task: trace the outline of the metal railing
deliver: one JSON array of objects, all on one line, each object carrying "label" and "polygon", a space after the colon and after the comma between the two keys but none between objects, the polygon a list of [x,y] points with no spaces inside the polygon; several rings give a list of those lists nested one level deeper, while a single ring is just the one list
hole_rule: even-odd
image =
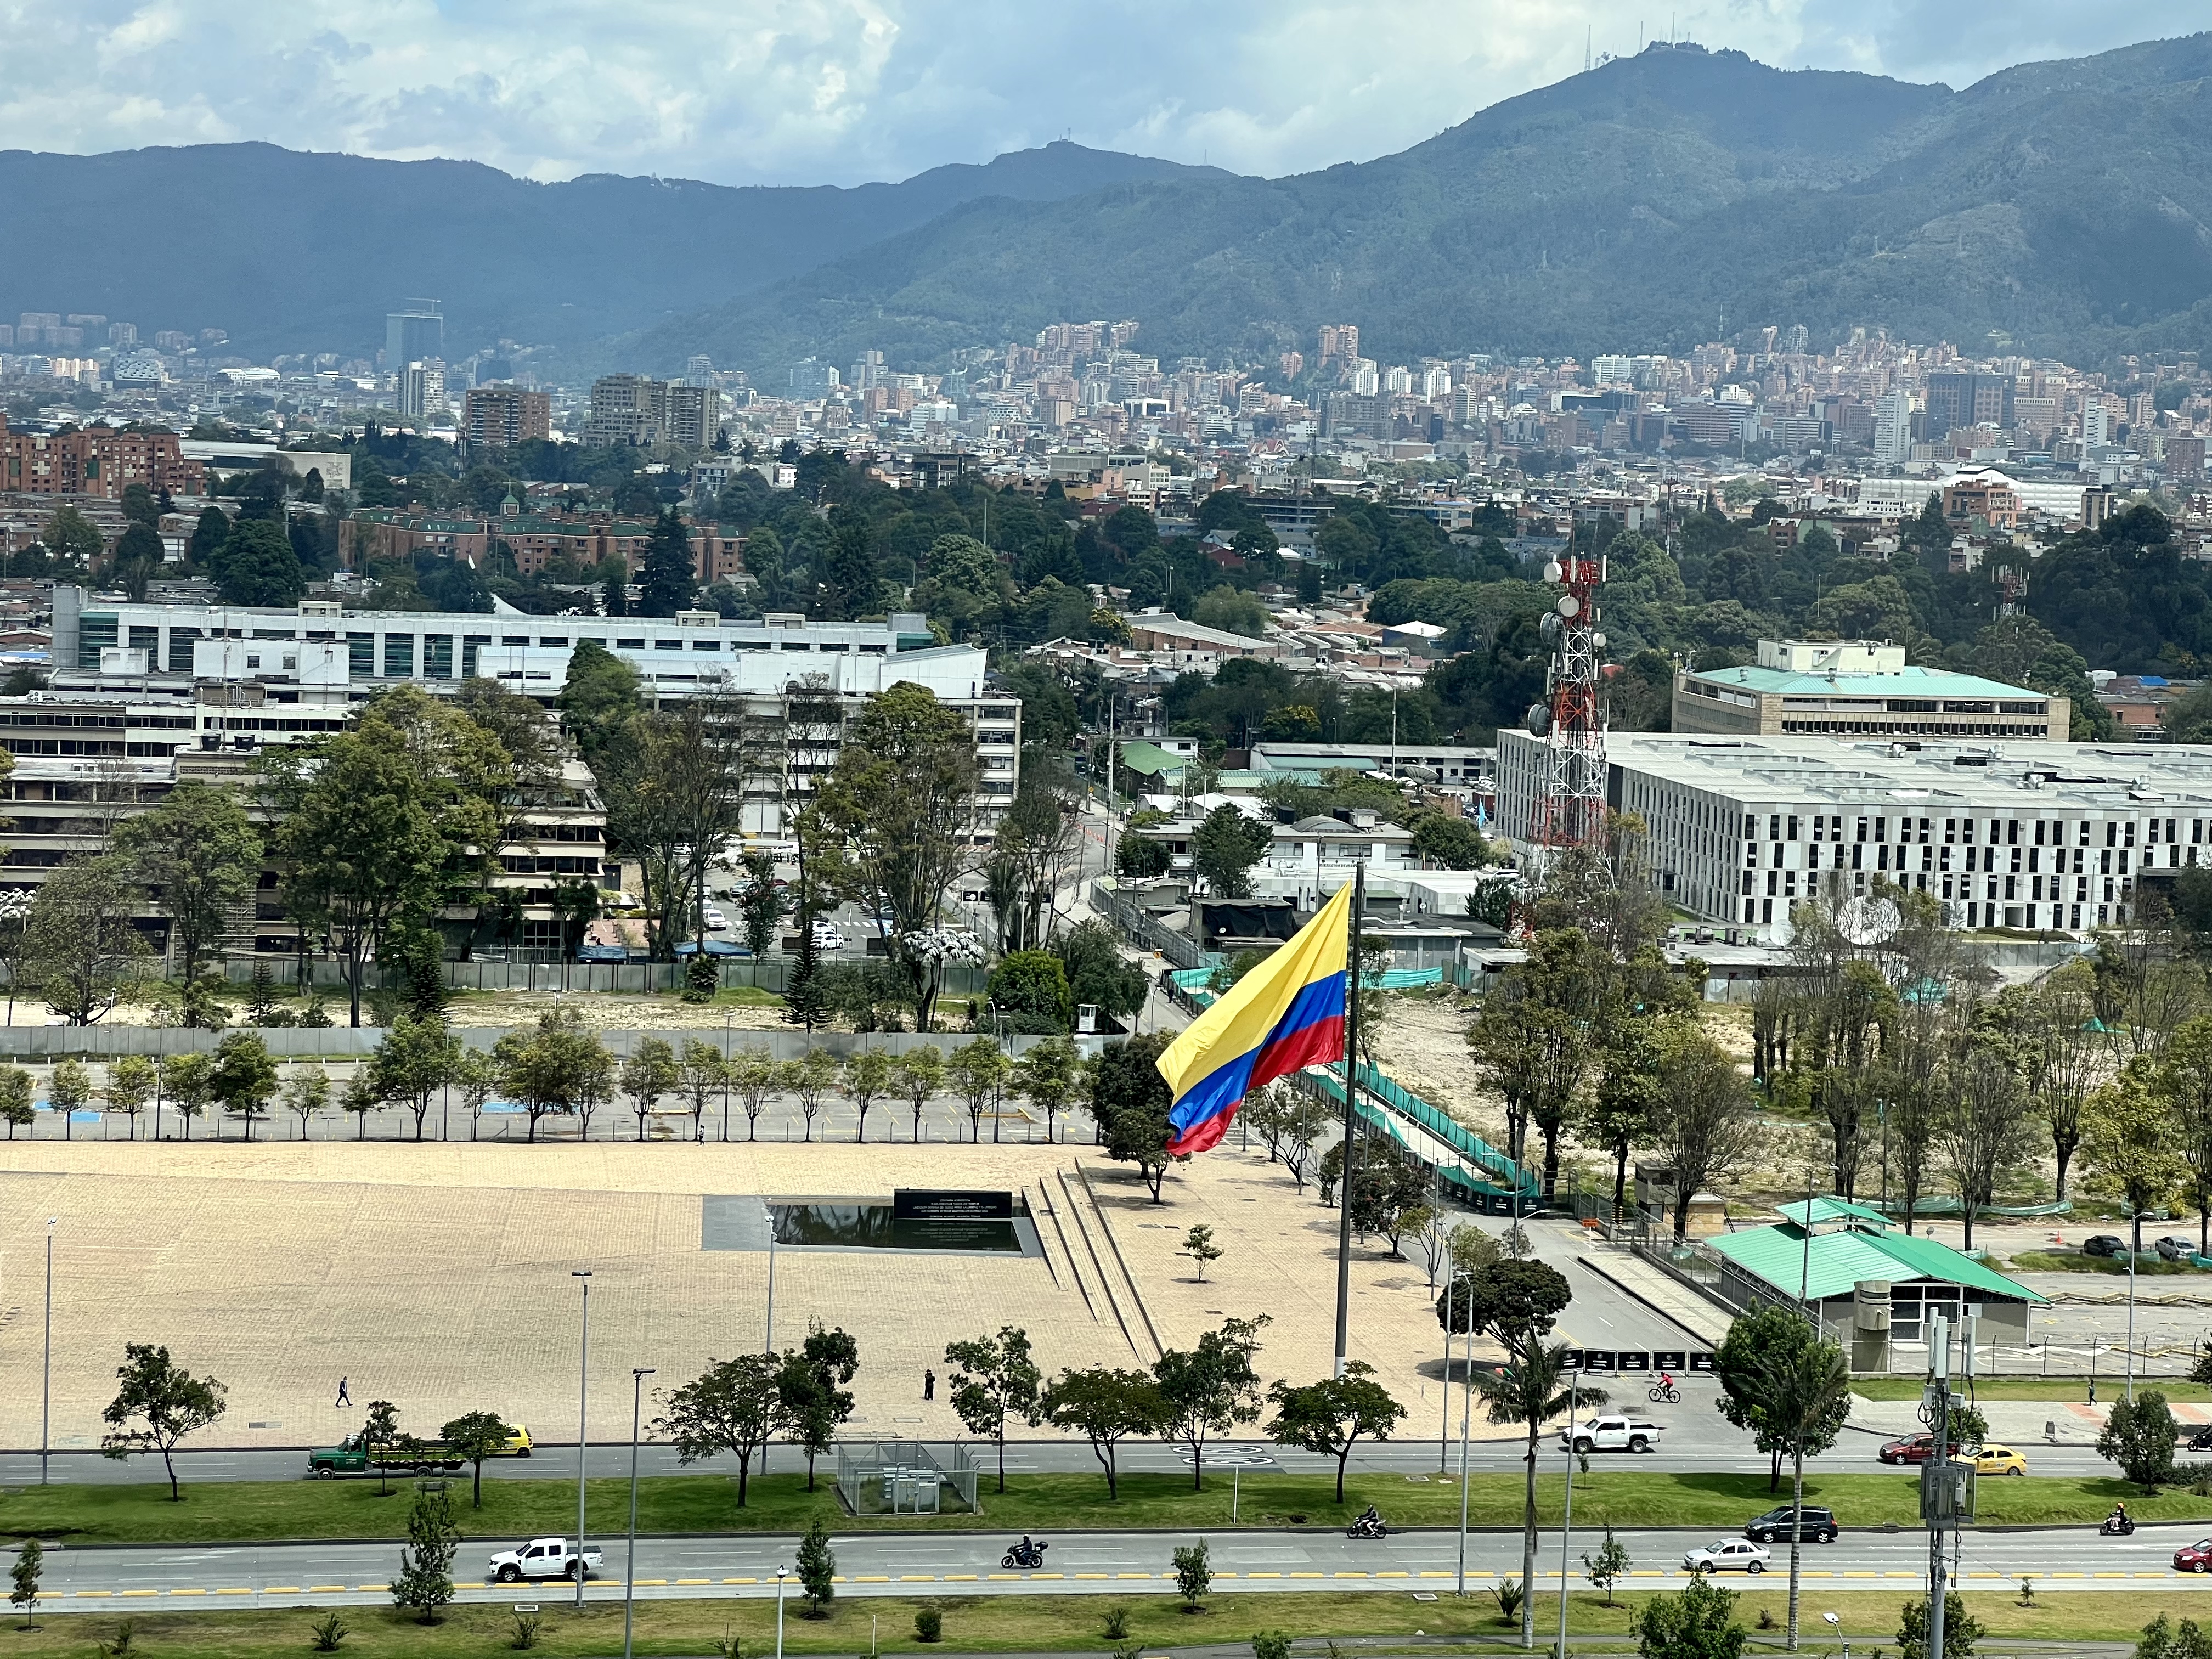
[{"label": "metal railing", "polygon": [[1091,905],[1115,925],[1133,943],[1158,951],[1177,968],[1194,969],[1206,966],[1206,953],[1187,936],[1165,927],[1128,902],[1104,878],[1094,878],[1091,890]]}]

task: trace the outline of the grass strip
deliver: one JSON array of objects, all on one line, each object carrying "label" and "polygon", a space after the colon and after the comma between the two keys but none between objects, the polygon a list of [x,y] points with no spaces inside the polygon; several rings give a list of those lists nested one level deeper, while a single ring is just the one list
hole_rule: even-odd
[{"label": "grass strip", "polygon": [[[1173,1644],[1244,1644],[1263,1630],[1309,1638],[1374,1638],[1446,1637],[1464,1638],[1472,1652],[1504,1650],[1517,1635],[1486,1590],[1462,1601],[1447,1590],[1428,1603],[1395,1593],[1212,1594],[1194,1614],[1169,1595],[870,1597],[838,1600],[820,1620],[804,1617],[795,1596],[785,1603],[784,1650],[792,1655],[945,1654],[1103,1651],[1127,1639],[1153,1653]],[[190,1613],[125,1611],[36,1615],[29,1630],[17,1619],[0,1633],[10,1654],[82,1656],[129,1620],[132,1650],[170,1659],[264,1659],[306,1652],[317,1610],[263,1611],[221,1608]],[[348,1632],[340,1651],[361,1659],[485,1659],[512,1650],[517,1617],[507,1605],[452,1606],[441,1625],[427,1627],[385,1607],[338,1608]],[[1996,1638],[2070,1641],[2132,1640],[2148,1614],[2142,1599],[2118,1594],[2038,1594],[2033,1607],[2020,1606],[2016,1590],[1966,1591],[1968,1608]],[[734,1637],[746,1656],[770,1652],[776,1635],[773,1600],[646,1601],[635,1606],[638,1655],[697,1656]],[[1841,1632],[1884,1646],[1894,1642],[1909,1586],[1894,1590],[1833,1592],[1808,1585],[1801,1619],[1824,1647],[1833,1638],[1819,1614],[1837,1612]],[[619,1603],[592,1602],[580,1615],[553,1596],[541,1596],[535,1651],[552,1656],[620,1654],[623,1613]],[[1629,1650],[1635,1610],[1658,1592],[1623,1592],[1608,1606],[1595,1592],[1570,1596],[1571,1634],[1620,1637]],[[1778,1632],[1785,1614],[1786,1584],[1741,1592],[1735,1615],[1756,1643],[1763,1612]],[[1557,1593],[1537,1595],[1534,1615],[1540,1644],[1558,1628]],[[941,1614],[942,1638],[933,1647],[916,1639],[914,1615],[927,1607]],[[1126,1637],[1104,1634],[1109,1608],[1126,1616]]]},{"label": "grass strip", "polygon": [[[1125,1475],[1119,1501],[1108,1501],[1101,1478],[1062,1473],[1013,1477],[1003,1495],[984,1485],[981,1516],[854,1519],[842,1513],[825,1474],[811,1494],[798,1474],[753,1480],[747,1508],[738,1509],[735,1478],[717,1474],[652,1477],[640,1482],[640,1529],[647,1533],[800,1532],[817,1513],[837,1532],[988,1529],[1010,1531],[1230,1529],[1231,1483],[1216,1474],[1197,1492],[1184,1476]],[[213,1483],[185,1488],[182,1503],[170,1502],[166,1486],[137,1483],[14,1488],[0,1494],[0,1540],[31,1536],[76,1544],[201,1543],[404,1536],[412,1483],[395,1479],[380,1496],[374,1479],[359,1480]],[[1692,1526],[1730,1530],[1788,1496],[1759,1474],[1619,1470],[1599,1461],[1575,1483],[1577,1523],[1633,1528]],[[1324,1475],[1250,1475],[1242,1482],[1239,1527],[1341,1526],[1370,1502],[1398,1526],[1455,1526],[1459,1513],[1459,1484],[1448,1477],[1370,1474],[1348,1480],[1343,1505]],[[2091,1522],[2121,1498],[2142,1522],[2212,1519],[2212,1499],[2171,1488],[2148,1498],[2116,1477],[2035,1476],[1979,1482],[1979,1520],[1987,1524]],[[500,1480],[485,1481],[481,1510],[468,1506],[466,1482],[457,1482],[464,1532],[473,1540],[564,1534],[574,1526],[574,1482]],[[1834,1508],[1844,1527],[1917,1526],[1917,1473],[1824,1474],[1807,1479],[1807,1500]],[[1469,1519],[1476,1526],[1515,1526],[1521,1521],[1522,1477],[1507,1472],[1475,1474],[1470,1483]],[[603,1538],[627,1526],[628,1480],[593,1480],[586,1494],[590,1531]],[[1539,1478],[1540,1517],[1555,1524],[1564,1492],[1564,1476],[1553,1473]]]}]

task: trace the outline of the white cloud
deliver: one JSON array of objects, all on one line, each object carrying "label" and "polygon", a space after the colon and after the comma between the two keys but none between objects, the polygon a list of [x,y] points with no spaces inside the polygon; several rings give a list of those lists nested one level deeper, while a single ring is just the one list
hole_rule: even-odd
[{"label": "white cloud", "polygon": [[[1481,106],[1579,70],[1586,46],[1624,55],[1668,26],[1668,14],[1626,0],[1231,0],[1205,7],[1133,0],[1073,8],[1012,0],[388,0],[371,9],[331,0],[83,0],[66,9],[0,0],[0,147],[89,152],[149,144],[248,139],[393,157],[461,156],[542,179],[605,170],[743,182],[838,183],[895,177],[1058,137],[1275,175],[1392,152],[1458,122]],[[2060,0],[1693,0],[1672,15],[1681,34],[1787,67],[1850,68],[1960,85],[2013,61],[2087,52],[2197,25],[2203,0],[2146,0],[2130,8],[2090,8]]]}]

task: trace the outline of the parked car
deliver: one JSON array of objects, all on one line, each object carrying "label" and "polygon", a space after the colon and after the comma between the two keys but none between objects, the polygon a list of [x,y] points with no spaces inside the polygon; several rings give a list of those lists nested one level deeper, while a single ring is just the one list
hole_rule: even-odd
[{"label": "parked car", "polygon": [[1763,1573],[1771,1555],[1766,1546],[1745,1540],[1726,1539],[1686,1553],[1683,1562],[1685,1571],[1741,1571],[1753,1574]]},{"label": "parked car", "polygon": [[[574,1578],[578,1571],[576,1553],[563,1537],[534,1539],[526,1545],[492,1553],[483,1576],[489,1581],[505,1583],[556,1577]],[[603,1552],[587,1548],[582,1555],[582,1568],[586,1576],[602,1567]]]},{"label": "parked car", "polygon": [[[1787,1505],[1768,1510],[1751,1520],[1745,1528],[1745,1536],[1754,1542],[1789,1541],[1793,1528],[1793,1509]],[[1840,1531],[1831,1509],[1809,1505],[1794,1512],[1797,1518],[1795,1528],[1799,1541],[1832,1542]]]},{"label": "parked car", "polygon": [[2212,1571],[2212,1536],[2175,1550],[2172,1559],[2172,1566],[2178,1571],[2203,1573]]},{"label": "parked car", "polygon": [[1927,1462],[1933,1458],[1935,1449],[1935,1437],[1932,1432],[1924,1431],[1903,1437],[1883,1445],[1877,1453],[1879,1462],[1888,1464],[1916,1464]]},{"label": "parked car", "polygon": [[2172,1262],[2189,1262],[2196,1254],[2197,1243],[2195,1240],[2175,1235],[2169,1235],[2155,1240],[2154,1249],[2162,1260]]},{"label": "parked car", "polygon": [[2102,1257],[2121,1256],[2129,1253],[2125,1239],[2115,1235],[2101,1235],[2093,1237],[2084,1241],[2081,1247],[2081,1253],[2086,1255]]},{"label": "parked car", "polygon": [[845,947],[844,936],[834,927],[817,922],[812,930],[812,942],[816,951],[840,951]]},{"label": "parked car", "polygon": [[1971,1457],[1979,1475],[2007,1475],[2025,1476],[2028,1471],[2026,1459],[2014,1449],[2002,1444],[1988,1444],[1966,1455]]}]

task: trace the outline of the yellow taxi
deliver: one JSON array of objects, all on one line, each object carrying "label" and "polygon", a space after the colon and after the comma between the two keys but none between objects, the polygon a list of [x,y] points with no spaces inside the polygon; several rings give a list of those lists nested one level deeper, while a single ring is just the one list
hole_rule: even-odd
[{"label": "yellow taxi", "polygon": [[532,1454],[533,1440],[526,1425],[514,1425],[500,1455],[529,1458]]},{"label": "yellow taxi", "polygon": [[1997,1444],[1987,1444],[1971,1455],[1978,1476],[2001,1475],[2025,1476],[2027,1473],[2027,1462],[2023,1455],[2009,1447]]}]

